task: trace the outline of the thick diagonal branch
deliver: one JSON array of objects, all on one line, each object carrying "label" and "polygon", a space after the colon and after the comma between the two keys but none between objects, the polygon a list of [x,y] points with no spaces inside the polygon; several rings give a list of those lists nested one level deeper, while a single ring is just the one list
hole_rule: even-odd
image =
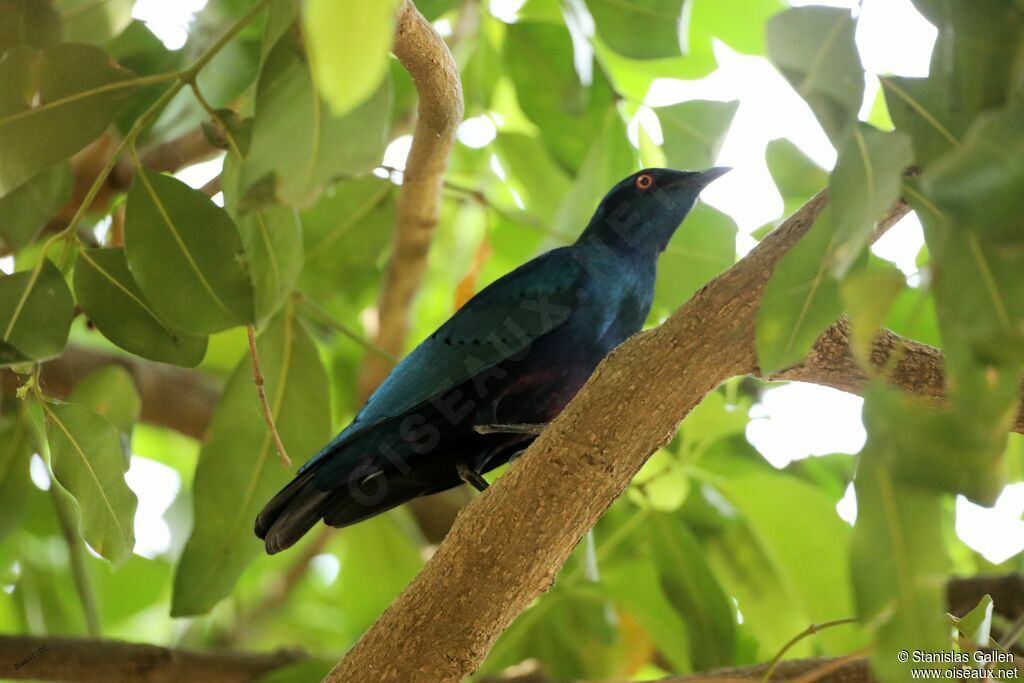
[{"label": "thick diagonal branch", "polygon": [[133,681],[139,683],[175,683],[186,681],[193,683],[241,683],[255,680],[265,674],[306,658],[301,652],[285,651],[264,654],[233,652],[212,652],[170,649],[151,645],[109,640],[95,640],[59,637],[0,636],[0,677],[9,680],[49,680],[79,683],[106,683],[112,681]]},{"label": "thick diagonal branch", "polygon": [[[410,323],[410,310],[423,278],[429,249],[439,218],[443,180],[458,124],[463,116],[463,97],[458,68],[447,45],[410,0],[404,0],[399,9],[393,52],[412,77],[419,97],[418,115],[397,209],[397,218],[390,256],[378,303],[378,320],[377,345],[393,355],[401,356]],[[368,355],[360,380],[360,392],[364,399],[383,379],[392,368],[379,358]]]}]

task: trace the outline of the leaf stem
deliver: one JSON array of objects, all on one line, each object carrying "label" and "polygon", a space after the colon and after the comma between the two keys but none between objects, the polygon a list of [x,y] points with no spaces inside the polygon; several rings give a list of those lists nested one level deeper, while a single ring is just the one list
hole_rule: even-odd
[{"label": "leaf stem", "polygon": [[271,410],[265,392],[265,380],[262,373],[258,356],[254,325],[246,325],[250,355],[252,362],[253,378],[264,418],[283,466],[291,468],[292,462],[287,453],[277,430]]},{"label": "leaf stem", "polygon": [[83,542],[78,532],[77,516],[75,507],[70,496],[55,479],[51,478],[50,491],[60,528],[68,547],[70,566],[76,589],[81,602],[89,635],[95,638],[101,635],[100,619],[95,596],[86,564],[86,555]]},{"label": "leaf stem", "polygon": [[775,669],[787,651],[805,638],[832,627],[847,624],[858,623],[859,619],[851,617],[824,622],[819,624],[813,623],[791,639],[783,646],[771,661],[764,674],[763,681],[770,681],[772,675]]}]

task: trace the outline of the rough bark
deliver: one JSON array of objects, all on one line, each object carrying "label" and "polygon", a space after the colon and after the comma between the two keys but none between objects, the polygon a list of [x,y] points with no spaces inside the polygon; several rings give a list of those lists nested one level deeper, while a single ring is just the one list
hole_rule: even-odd
[{"label": "rough bark", "polygon": [[[375,341],[377,345],[393,355],[401,355],[410,323],[410,310],[423,278],[429,249],[439,217],[444,174],[463,110],[462,88],[457,66],[447,45],[410,0],[404,0],[398,11],[393,52],[412,77],[419,97],[418,115],[397,209],[397,220],[391,246],[391,253],[378,304],[378,330]],[[382,359],[368,355],[360,379],[360,392],[364,400],[383,379],[391,369]]]},{"label": "rough bark", "polygon": [[108,640],[94,640],[58,637],[0,636],[0,677],[7,680],[50,680],[80,683],[108,683],[114,681],[132,681],[136,683],[243,683],[255,680],[263,674],[304,659],[305,654],[295,651],[280,651],[266,654],[177,650],[150,645]]}]

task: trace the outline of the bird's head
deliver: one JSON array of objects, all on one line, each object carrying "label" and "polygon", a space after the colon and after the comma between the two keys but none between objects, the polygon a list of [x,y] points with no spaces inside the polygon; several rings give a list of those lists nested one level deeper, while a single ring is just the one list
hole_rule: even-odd
[{"label": "bird's head", "polygon": [[656,254],[663,250],[677,228],[694,205],[699,194],[710,183],[731,169],[723,167],[715,167],[702,171],[685,171],[663,168],[645,169],[622,180],[605,195],[580,239],[580,243],[599,243],[619,251]]}]

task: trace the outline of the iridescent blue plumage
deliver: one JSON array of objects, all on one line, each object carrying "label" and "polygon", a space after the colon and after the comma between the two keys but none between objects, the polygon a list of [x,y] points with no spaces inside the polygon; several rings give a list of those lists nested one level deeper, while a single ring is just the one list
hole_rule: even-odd
[{"label": "iridescent blue plumage", "polygon": [[528,445],[533,435],[516,433],[479,434],[475,428],[482,425],[546,423],[557,416],[608,352],[641,328],[652,303],[657,258],[705,186],[727,170],[715,168],[700,173],[651,168],[624,179],[605,196],[577,243],[536,257],[482,290],[409,354],[392,371],[350,424],[298,471],[296,478],[269,502],[256,520],[256,532],[272,554],[291,545],[321,519],[331,526],[347,526],[419,496],[445,490],[500,465]]}]

